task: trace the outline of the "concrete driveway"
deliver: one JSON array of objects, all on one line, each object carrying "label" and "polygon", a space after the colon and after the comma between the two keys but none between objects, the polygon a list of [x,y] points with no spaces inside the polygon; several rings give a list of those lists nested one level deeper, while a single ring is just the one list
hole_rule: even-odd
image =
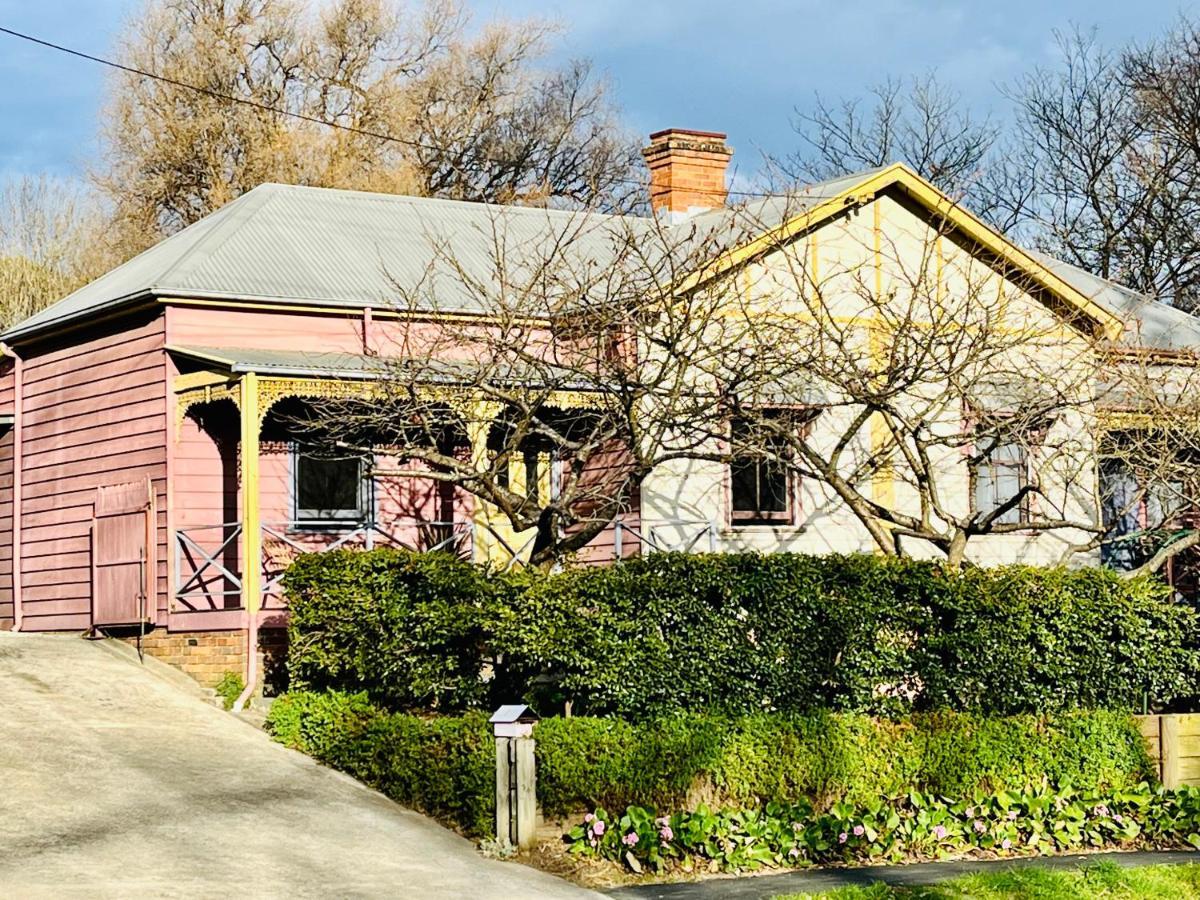
[{"label": "concrete driveway", "polygon": [[261,732],[128,659],[74,636],[0,634],[0,895],[8,897],[53,896],[245,897],[578,898],[598,896],[521,865],[483,859],[468,841],[347,778],[273,742]]}]

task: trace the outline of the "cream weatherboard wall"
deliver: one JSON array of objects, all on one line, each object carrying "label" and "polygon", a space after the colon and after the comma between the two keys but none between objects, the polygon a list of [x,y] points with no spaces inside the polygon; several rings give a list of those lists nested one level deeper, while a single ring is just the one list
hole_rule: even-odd
[{"label": "cream weatherboard wall", "polygon": [[[739,273],[748,309],[764,315],[794,316],[799,323],[812,313],[802,293],[819,287],[823,313],[853,326],[865,352],[887,353],[887,345],[869,346],[882,339],[871,328],[878,296],[899,304],[916,289],[932,292],[966,316],[1002,310],[1003,328],[1019,335],[997,366],[1005,375],[1025,371],[1038,380],[1063,376],[1078,402],[1054,418],[1045,443],[1074,448],[1033,462],[1057,514],[1072,522],[1092,522],[1097,514],[1096,479],[1088,420],[1093,392],[1091,340],[1069,325],[1025,284],[1001,274],[990,262],[949,234],[940,234],[916,206],[898,194],[883,194],[778,248]],[[723,551],[749,550],[817,553],[871,551],[876,545],[856,516],[828,487],[811,479],[793,479],[795,522],[789,525],[731,526],[729,467],[715,462],[676,461],[657,470],[644,482],[641,498],[643,528],[656,533],[665,545],[686,545],[707,523],[713,529],[712,548]],[[1064,529],[1038,534],[1024,533],[976,537],[969,542],[968,559],[985,564],[1010,562],[1057,563],[1071,544],[1086,540],[1082,530]],[[971,503],[969,466],[961,448],[946,448],[935,464],[946,507],[967,514]],[[830,404],[811,424],[810,442],[832,448],[858,410],[825,386],[823,392]],[[875,476],[869,489],[877,502],[917,513],[917,497],[907,470],[900,464]],[[853,454],[867,455],[884,451],[887,439],[869,425],[855,435]],[[964,413],[958,412],[931,426],[962,430]],[[915,555],[941,555],[906,538],[905,549]],[[997,327],[966,320],[963,327]],[[708,537],[695,546],[707,549]]]}]

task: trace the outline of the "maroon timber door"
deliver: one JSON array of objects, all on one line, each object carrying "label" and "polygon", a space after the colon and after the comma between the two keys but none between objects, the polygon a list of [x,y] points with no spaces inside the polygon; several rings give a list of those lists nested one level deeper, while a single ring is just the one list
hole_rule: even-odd
[{"label": "maroon timber door", "polygon": [[95,501],[92,535],[92,626],[108,626],[155,624],[156,614],[154,541],[155,517],[153,488],[148,478],[142,481],[98,487]]}]

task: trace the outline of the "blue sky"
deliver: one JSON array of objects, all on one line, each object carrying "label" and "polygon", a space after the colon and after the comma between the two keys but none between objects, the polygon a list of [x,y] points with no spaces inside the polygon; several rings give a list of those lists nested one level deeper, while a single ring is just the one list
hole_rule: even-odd
[{"label": "blue sky", "polygon": [[[810,104],[814,90],[830,96],[850,95],[885,76],[936,72],[980,112],[1002,110],[996,88],[1036,64],[1054,59],[1053,31],[1076,24],[1097,28],[1104,43],[1149,39],[1171,25],[1182,11],[1195,12],[1196,3],[1113,0],[1005,0],[989,3],[960,0],[796,0],[716,0],[547,2],[543,0],[472,0],[478,20],[492,15],[552,17],[564,26],[561,55],[590,57],[611,82],[632,126],[642,132],[673,126],[728,131],[743,176],[757,168],[762,151],[785,152],[796,144],[788,122],[795,107]],[[105,74],[98,66],[0,36],[0,174],[46,171],[67,177],[83,174],[97,150],[94,137]],[[139,0],[0,0],[0,24],[100,55],[110,54],[116,33],[141,6]]]}]

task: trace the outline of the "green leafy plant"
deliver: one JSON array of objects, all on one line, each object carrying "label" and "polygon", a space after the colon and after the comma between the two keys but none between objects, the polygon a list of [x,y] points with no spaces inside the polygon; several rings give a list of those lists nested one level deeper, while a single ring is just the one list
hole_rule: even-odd
[{"label": "green leafy plant", "polygon": [[634,806],[618,817],[598,807],[564,836],[571,852],[628,863],[634,870],[702,867],[730,872],[835,862],[844,863],[940,858],[976,852],[996,855],[1041,854],[1089,849],[1158,846],[1200,848],[1200,788],[1170,791],[1144,783],[1120,792],[1080,791],[1068,786],[1056,789],[1044,783],[1024,790],[974,794],[956,800],[917,791],[858,804],[840,802],[822,812],[808,804],[770,804],[760,807],[714,811],[702,804],[692,811],[659,816],[653,809]]},{"label": "green leafy plant", "polygon": [[225,672],[213,690],[222,701],[224,710],[231,710],[245,688],[245,683],[240,673],[234,672]]},{"label": "green leafy plant", "polygon": [[289,600],[288,671],[291,686],[301,689],[334,688],[366,692],[372,700],[395,709],[455,711],[488,705],[489,685],[480,677],[487,657],[488,613],[493,587],[485,571],[446,553],[417,553],[385,548],[364,552],[345,550],[302,555],[287,569],[283,583]]},{"label": "green leafy plant", "polygon": [[425,717],[400,713],[388,713],[373,704],[365,693],[300,692],[283,695],[273,703],[265,726],[275,739],[347,773],[398,801],[455,826],[471,836],[490,836],[494,830],[495,790],[495,744],[485,713],[474,712],[459,716]]}]

